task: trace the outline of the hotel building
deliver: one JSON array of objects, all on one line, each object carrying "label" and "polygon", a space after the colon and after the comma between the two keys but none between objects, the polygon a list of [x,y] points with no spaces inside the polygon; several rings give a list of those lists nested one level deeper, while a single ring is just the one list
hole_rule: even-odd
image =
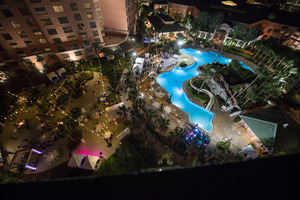
[{"label": "hotel building", "polygon": [[[61,61],[65,59],[76,60],[84,58],[90,55],[95,55],[91,44],[97,43],[105,48],[105,37],[111,34],[118,35],[127,35],[134,32],[135,17],[134,0],[42,0],[0,0],[0,62],[6,64],[10,61],[18,59],[22,64],[33,66],[40,71],[50,68],[55,68],[61,66]],[[42,57],[43,62],[38,61],[38,57]]]}]

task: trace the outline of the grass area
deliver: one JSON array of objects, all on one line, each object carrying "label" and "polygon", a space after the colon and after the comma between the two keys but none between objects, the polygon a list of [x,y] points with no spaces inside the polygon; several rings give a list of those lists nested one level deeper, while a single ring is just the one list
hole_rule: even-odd
[{"label": "grass area", "polygon": [[220,109],[223,105],[227,107],[228,106],[230,106],[218,95],[216,95],[216,97],[218,101],[218,102]]},{"label": "grass area", "polygon": [[119,83],[119,81],[123,72],[125,64],[125,58],[120,58],[120,61],[121,65],[119,64],[119,60],[108,61],[106,58],[101,58],[102,67],[102,71],[103,75],[107,77],[112,88],[116,88]]},{"label": "grass area", "polygon": [[139,171],[144,168],[145,168],[145,163],[143,158],[141,154],[137,150],[131,142],[127,140],[123,140],[123,141],[120,147],[114,154],[104,161],[102,161],[101,165],[99,168],[95,173],[95,175],[101,175],[99,176],[108,175],[112,175],[128,173],[132,172]]},{"label": "grass area", "polygon": [[15,99],[12,95],[5,93],[1,93],[0,96],[0,113],[1,115],[5,115],[10,106],[11,105],[13,104]]},{"label": "grass area", "polygon": [[208,103],[209,101],[209,96],[207,94],[200,92],[199,93],[195,90],[192,87],[188,81],[187,85],[187,89],[190,95],[195,99],[204,104]]},{"label": "grass area", "polygon": [[284,99],[287,101],[288,105],[289,105],[295,109],[299,109],[300,107],[300,95],[294,92],[291,92],[287,93],[285,96],[284,94]]}]

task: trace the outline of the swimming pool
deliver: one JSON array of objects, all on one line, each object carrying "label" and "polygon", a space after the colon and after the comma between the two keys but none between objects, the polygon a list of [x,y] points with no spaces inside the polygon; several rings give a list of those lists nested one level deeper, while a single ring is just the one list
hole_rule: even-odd
[{"label": "swimming pool", "polygon": [[[178,67],[174,68],[172,71],[163,73],[159,75],[156,79],[159,84],[168,91],[169,94],[173,94],[171,100],[173,104],[180,108],[189,114],[191,123],[196,124],[207,132],[211,132],[213,129],[212,119],[213,121],[214,114],[189,100],[186,95],[182,88],[183,82],[193,77],[198,75],[197,66],[199,66],[207,63],[218,62],[224,64],[230,63],[231,59],[220,56],[220,54],[213,52],[203,52],[192,49],[181,49],[180,52],[191,56],[195,59],[195,63],[189,66],[184,68]],[[243,67],[252,71],[252,69],[241,63]]]}]

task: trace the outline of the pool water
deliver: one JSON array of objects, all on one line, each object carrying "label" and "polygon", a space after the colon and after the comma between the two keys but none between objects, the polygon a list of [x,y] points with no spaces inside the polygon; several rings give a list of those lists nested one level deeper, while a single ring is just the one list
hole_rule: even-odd
[{"label": "pool water", "polygon": [[[189,66],[184,68],[178,67],[174,68],[172,71],[163,73],[159,75],[156,79],[159,84],[168,91],[169,95],[173,94],[171,100],[173,104],[180,108],[189,114],[191,123],[198,124],[198,126],[208,132],[211,132],[213,129],[212,119],[213,121],[214,114],[189,100],[186,95],[182,88],[183,82],[199,74],[196,67],[207,63],[218,62],[222,64],[226,64],[231,62],[231,59],[222,57],[218,53],[212,52],[207,53],[192,49],[181,49],[180,52],[191,56],[195,59],[195,63]],[[252,69],[241,63],[243,67],[252,71]]]}]

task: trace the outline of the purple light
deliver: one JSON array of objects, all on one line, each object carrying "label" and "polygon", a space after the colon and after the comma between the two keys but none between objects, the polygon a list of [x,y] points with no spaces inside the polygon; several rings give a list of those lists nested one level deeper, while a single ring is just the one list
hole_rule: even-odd
[{"label": "purple light", "polygon": [[25,167],[26,168],[36,171],[35,170],[38,168],[30,166],[26,164]]},{"label": "purple light", "polygon": [[32,148],[32,151],[38,154],[39,154],[43,153],[39,151]]}]

